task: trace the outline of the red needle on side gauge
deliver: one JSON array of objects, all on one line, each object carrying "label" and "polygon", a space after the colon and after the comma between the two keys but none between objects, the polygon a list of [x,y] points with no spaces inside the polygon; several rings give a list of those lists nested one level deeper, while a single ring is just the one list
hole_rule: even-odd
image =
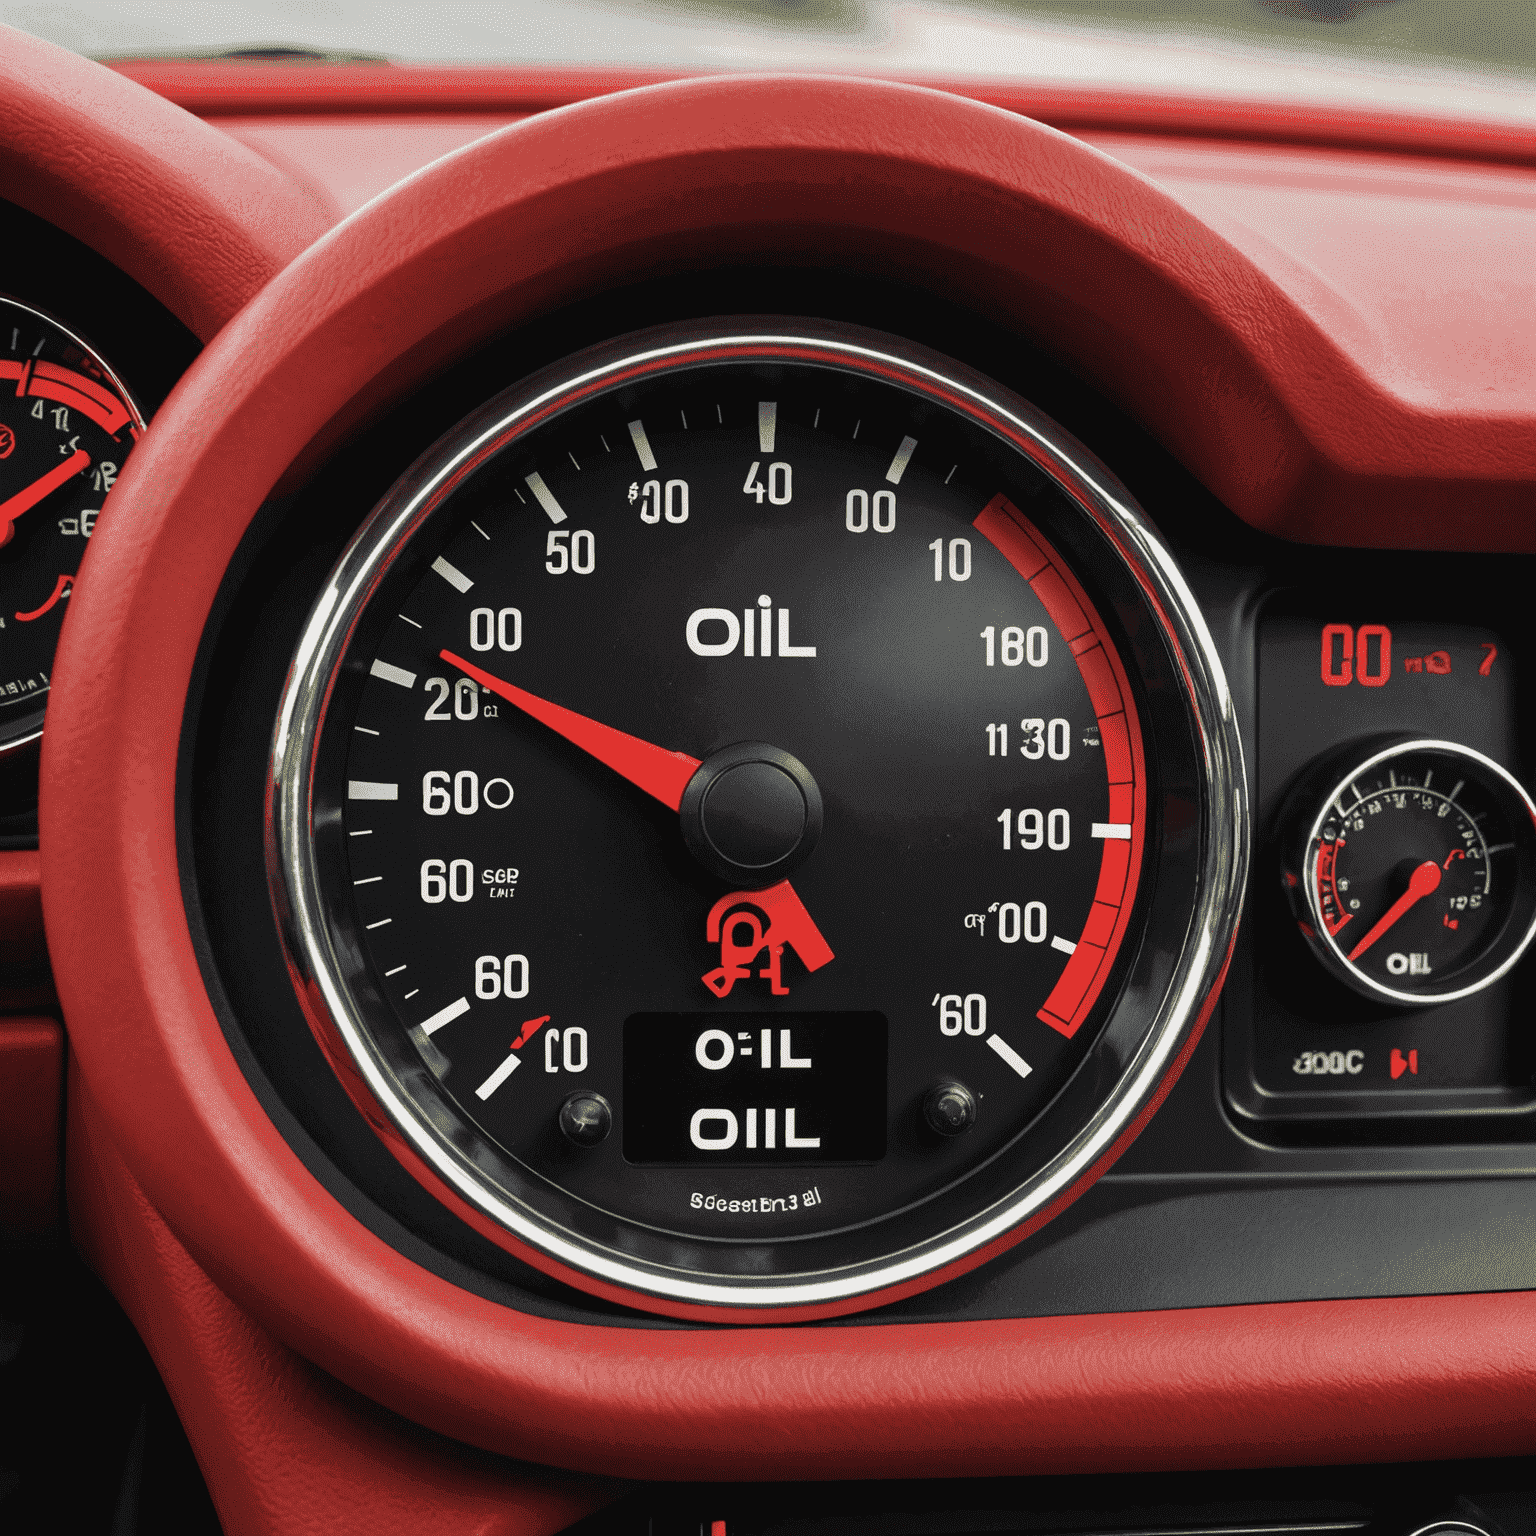
[{"label": "red needle on side gauge", "polygon": [[441,659],[560,735],[674,811],[679,810],[684,789],[699,767],[701,761],[683,753],[669,751],[542,699],[497,678],[446,649],[440,652]]},{"label": "red needle on side gauge", "polygon": [[1440,866],[1432,859],[1422,863],[1413,870],[1407,889],[1367,933],[1346,957],[1353,962],[1370,947],[1420,900],[1437,889],[1441,878]]},{"label": "red needle on side gauge", "polygon": [[74,454],[57,465],[51,470],[0,504],[0,545],[8,543],[13,535],[15,520],[61,486],[90,466],[90,454],[85,449],[77,449]]}]

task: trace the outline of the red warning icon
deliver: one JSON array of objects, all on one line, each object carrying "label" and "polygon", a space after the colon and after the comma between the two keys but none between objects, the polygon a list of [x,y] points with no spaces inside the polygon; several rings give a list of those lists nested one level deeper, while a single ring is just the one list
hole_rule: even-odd
[{"label": "red warning icon", "polygon": [[788,881],[781,881],[766,890],[755,892],[734,892],[720,898],[708,913],[706,928],[708,942],[720,945],[722,965],[700,978],[719,999],[729,995],[737,981],[749,980],[756,957],[766,951],[766,965],[756,973],[759,979],[769,980],[773,995],[788,995],[781,971],[783,951],[786,944],[796,952],[807,971],[815,971],[833,959],[833,953]]},{"label": "red warning icon", "polygon": [[1410,1049],[1405,1056],[1401,1050],[1395,1047],[1391,1049],[1390,1062],[1390,1072],[1393,1080],[1399,1079],[1405,1072],[1417,1076],[1419,1069],[1417,1049]]}]

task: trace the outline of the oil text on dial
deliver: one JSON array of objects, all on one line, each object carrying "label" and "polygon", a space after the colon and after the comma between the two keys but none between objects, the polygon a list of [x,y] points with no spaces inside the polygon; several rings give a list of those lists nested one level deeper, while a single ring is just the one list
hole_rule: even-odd
[{"label": "oil text on dial", "polygon": [[723,657],[738,652],[745,657],[811,658],[817,655],[817,646],[793,644],[790,633],[790,611],[786,608],[777,609],[777,652],[774,645],[775,629],[771,596],[764,594],[758,598],[756,607],[744,607],[739,619],[733,610],[714,607],[695,609],[685,624],[685,637],[689,648],[694,654],[705,657]]}]

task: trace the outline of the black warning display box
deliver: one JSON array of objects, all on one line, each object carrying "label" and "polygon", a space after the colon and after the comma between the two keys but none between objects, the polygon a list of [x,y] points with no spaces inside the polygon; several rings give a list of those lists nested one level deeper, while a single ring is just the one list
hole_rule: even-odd
[{"label": "black warning display box", "polygon": [[643,1013],[628,1017],[623,1031],[624,1155],[629,1162],[726,1166],[781,1166],[873,1162],[885,1155],[888,1022],[881,1012]]}]

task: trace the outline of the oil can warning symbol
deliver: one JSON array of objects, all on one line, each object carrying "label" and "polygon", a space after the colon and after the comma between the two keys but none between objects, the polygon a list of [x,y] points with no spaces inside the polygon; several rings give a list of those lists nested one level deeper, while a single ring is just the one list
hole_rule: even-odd
[{"label": "oil can warning symbol", "polygon": [[755,978],[768,981],[772,995],[785,996],[789,990],[782,980],[782,961],[786,945],[794,951],[807,971],[815,971],[833,959],[833,953],[788,881],[783,881],[761,892],[733,892],[719,899],[709,911],[706,926],[707,941],[720,945],[721,965],[700,979],[718,998],[728,997],[737,982],[752,979],[754,965],[763,958]]}]

